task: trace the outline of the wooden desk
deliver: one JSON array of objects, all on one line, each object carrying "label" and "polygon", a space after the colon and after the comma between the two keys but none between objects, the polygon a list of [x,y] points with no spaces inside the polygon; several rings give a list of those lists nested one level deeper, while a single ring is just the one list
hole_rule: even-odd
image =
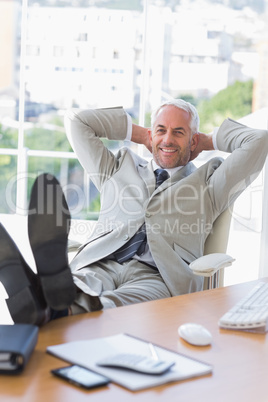
[{"label": "wooden desk", "polygon": [[[151,302],[59,319],[52,322],[40,329],[39,340],[35,351],[23,373],[18,376],[1,376],[0,401],[51,402],[79,402],[86,401],[115,402],[122,401],[126,402],[136,400],[140,402],[175,401],[238,402],[268,402],[267,382],[268,366],[268,337],[264,334],[253,334],[219,329],[217,322],[220,316],[253,287],[255,281],[239,285]],[[112,335],[120,332],[126,332],[214,365],[213,374],[198,378],[166,385],[134,393],[114,384],[97,390],[85,391],[61,381],[50,374],[50,370],[67,364],[46,353],[46,346],[72,341]],[[213,344],[207,347],[192,347],[178,337],[178,325],[190,321],[204,324],[213,334]]]}]

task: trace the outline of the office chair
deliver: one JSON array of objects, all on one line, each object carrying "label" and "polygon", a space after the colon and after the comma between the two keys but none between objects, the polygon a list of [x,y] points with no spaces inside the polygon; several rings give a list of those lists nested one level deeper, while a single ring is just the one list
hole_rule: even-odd
[{"label": "office chair", "polygon": [[[223,285],[224,275],[224,268],[231,265],[234,260],[231,256],[225,254],[227,248],[232,210],[230,207],[222,213],[216,220],[213,225],[213,229],[206,240],[204,252],[204,256],[201,257],[192,262],[189,266],[192,270],[194,274],[199,275],[204,277],[204,290],[216,288]],[[79,246],[83,243],[83,239],[78,239],[76,235],[72,239],[72,227],[74,232],[80,232],[89,233],[91,232],[96,221],[72,220],[72,225],[68,245],[68,249],[69,261],[73,258],[76,253]],[[79,229],[77,225],[82,225],[83,230]]]},{"label": "office chair", "polygon": [[211,289],[223,286],[224,282],[224,268],[232,265],[232,262],[235,261],[232,257],[226,254],[226,250],[227,248],[233,207],[229,207],[217,218],[213,225],[213,229],[206,241],[204,251],[204,256],[201,257],[192,262],[189,266],[192,270],[194,274],[199,275],[204,277],[204,283],[203,290]]}]

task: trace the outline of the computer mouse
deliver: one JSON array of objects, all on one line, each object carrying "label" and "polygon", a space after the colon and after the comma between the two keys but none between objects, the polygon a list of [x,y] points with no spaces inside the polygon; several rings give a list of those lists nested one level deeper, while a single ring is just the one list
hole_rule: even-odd
[{"label": "computer mouse", "polygon": [[206,346],[211,344],[212,340],[212,336],[210,332],[203,326],[199,324],[193,323],[184,323],[186,324],[182,324],[178,329],[178,332],[181,337],[182,338],[187,342],[193,345],[198,346]]}]

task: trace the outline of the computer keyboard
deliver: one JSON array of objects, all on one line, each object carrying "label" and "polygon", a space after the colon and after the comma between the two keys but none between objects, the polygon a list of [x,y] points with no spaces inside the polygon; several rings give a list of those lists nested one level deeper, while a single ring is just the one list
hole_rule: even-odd
[{"label": "computer keyboard", "polygon": [[258,332],[266,332],[268,328],[268,283],[263,282],[259,282],[256,286],[254,286],[250,292],[237,303],[227,312],[221,317],[219,321],[219,325],[221,328],[243,330]]}]

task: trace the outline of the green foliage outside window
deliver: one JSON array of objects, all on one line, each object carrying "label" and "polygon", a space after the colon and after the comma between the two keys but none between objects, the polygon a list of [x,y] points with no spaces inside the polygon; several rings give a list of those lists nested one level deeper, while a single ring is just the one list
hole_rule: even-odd
[{"label": "green foliage outside window", "polygon": [[196,104],[200,118],[200,131],[208,133],[215,127],[219,126],[225,118],[231,118],[236,120],[252,112],[252,103],[253,81],[252,80],[245,82],[235,82],[234,84],[219,92],[209,100],[202,100]]}]

